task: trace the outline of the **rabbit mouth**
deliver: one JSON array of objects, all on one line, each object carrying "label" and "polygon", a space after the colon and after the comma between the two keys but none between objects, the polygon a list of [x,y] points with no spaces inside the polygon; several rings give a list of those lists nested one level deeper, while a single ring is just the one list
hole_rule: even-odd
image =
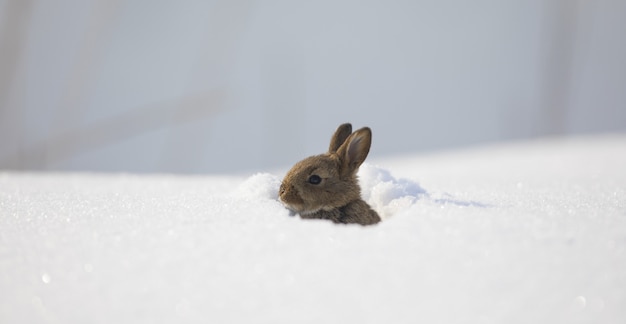
[{"label": "rabbit mouth", "polygon": [[290,211],[290,215],[291,213],[298,214],[305,214],[312,213],[312,211],[309,211],[305,210],[303,206],[298,206],[287,203],[281,200],[281,202],[285,207],[287,209]]},{"label": "rabbit mouth", "polygon": [[282,198],[284,197],[279,197],[279,200],[283,205],[286,208],[291,212],[295,213],[299,213],[300,212],[302,208],[297,208],[299,207],[295,205],[287,202]]},{"label": "rabbit mouth", "polygon": [[302,215],[306,215],[313,214],[321,210],[323,208],[311,209],[306,209],[304,205],[298,204],[293,204],[286,202],[281,198],[279,198],[280,202],[285,206],[285,208],[289,210],[290,214],[290,216],[294,216],[297,214]]}]

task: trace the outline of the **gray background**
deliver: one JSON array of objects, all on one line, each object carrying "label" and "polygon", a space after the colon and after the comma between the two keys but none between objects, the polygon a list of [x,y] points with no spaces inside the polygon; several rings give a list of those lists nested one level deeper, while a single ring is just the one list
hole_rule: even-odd
[{"label": "gray background", "polygon": [[287,166],[307,155],[322,152],[338,123],[350,121],[357,127],[368,125],[374,130],[373,157],[456,148],[479,144],[556,135],[626,131],[626,1],[527,0],[429,1],[244,1],[0,0],[0,169],[202,173],[257,171],[278,166]]}]

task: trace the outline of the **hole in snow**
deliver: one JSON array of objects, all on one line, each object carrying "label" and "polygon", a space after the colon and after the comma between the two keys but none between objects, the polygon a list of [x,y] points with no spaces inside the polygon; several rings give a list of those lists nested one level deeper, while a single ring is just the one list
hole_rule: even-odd
[{"label": "hole in snow", "polygon": [[[431,201],[441,205],[441,209],[448,205],[462,207],[488,207],[478,202],[458,200],[447,194],[432,197],[417,182],[402,178],[396,178],[387,170],[365,163],[360,168],[358,175],[362,193],[362,197],[373,209],[377,211],[383,220],[389,217],[407,210],[417,203],[420,199],[427,198]],[[246,179],[239,185],[233,195],[239,199],[252,200],[272,200],[278,202],[278,191],[280,187],[281,179],[274,175],[266,173],[258,173]]]}]

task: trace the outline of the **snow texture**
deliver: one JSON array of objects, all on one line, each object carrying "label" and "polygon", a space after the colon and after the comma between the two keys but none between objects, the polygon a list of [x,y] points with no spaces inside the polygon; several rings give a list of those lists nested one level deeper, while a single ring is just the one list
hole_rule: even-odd
[{"label": "snow texture", "polygon": [[364,197],[385,220],[375,226],[341,225],[321,220],[305,220],[290,216],[277,200],[277,190],[283,173],[260,173],[250,177],[108,174],[0,173],[0,323],[243,323],[626,323],[626,135],[618,135],[542,140],[435,154],[390,158],[362,166],[359,174]]}]

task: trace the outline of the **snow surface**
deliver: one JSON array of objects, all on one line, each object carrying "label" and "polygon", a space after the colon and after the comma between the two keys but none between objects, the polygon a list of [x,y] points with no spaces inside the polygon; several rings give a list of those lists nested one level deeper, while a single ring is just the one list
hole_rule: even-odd
[{"label": "snow surface", "polygon": [[275,199],[282,172],[257,174],[249,177],[109,174],[0,173],[0,323],[231,323],[235,322],[280,323],[626,323],[626,134],[543,140],[373,161],[360,170],[364,196],[385,218],[378,226],[342,225],[293,217]]}]

